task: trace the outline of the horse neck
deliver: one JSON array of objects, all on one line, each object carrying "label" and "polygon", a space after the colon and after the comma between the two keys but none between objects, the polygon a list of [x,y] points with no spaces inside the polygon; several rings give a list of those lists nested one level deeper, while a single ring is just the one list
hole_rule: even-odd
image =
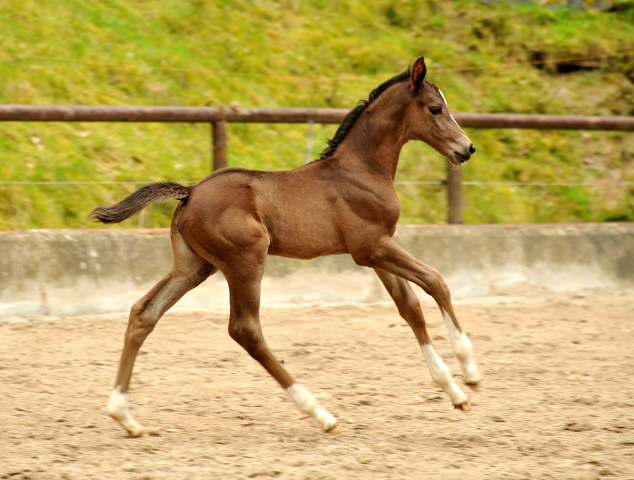
[{"label": "horse neck", "polygon": [[370,104],[357,120],[346,138],[339,147],[337,152],[344,163],[368,171],[384,176],[388,176],[394,181],[401,149],[409,139],[407,130],[404,124],[405,112],[409,99],[408,82],[396,85],[386,91]]}]

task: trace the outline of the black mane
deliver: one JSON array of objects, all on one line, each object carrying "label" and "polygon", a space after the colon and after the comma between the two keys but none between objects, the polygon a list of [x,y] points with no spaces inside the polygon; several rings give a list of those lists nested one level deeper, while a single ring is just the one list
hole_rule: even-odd
[{"label": "black mane", "polygon": [[371,92],[367,100],[361,100],[354,109],[348,113],[341,123],[332,139],[327,140],[328,147],[325,148],[319,156],[319,161],[333,156],[337,148],[345,138],[356,121],[369,105],[373,102],[383,93],[389,88],[410,78],[410,68],[382,84]]}]

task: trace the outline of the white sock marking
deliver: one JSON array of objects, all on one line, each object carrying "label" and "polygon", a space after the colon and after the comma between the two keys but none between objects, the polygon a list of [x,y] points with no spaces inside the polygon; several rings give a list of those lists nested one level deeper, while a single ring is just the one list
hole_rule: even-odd
[{"label": "white sock marking", "polygon": [[467,402],[467,397],[456,384],[451,375],[448,368],[431,344],[425,344],[420,346],[427,362],[431,376],[434,382],[445,391],[450,398],[454,406],[458,406]]},{"label": "white sock marking", "polygon": [[336,425],[337,421],[335,417],[322,407],[312,394],[302,385],[298,383],[295,383],[286,389],[287,392],[301,411],[315,418],[325,432]]},{"label": "white sock marking", "polygon": [[466,383],[477,383],[481,380],[481,376],[473,355],[473,347],[467,335],[456,327],[448,312],[443,309],[442,313],[448,330],[454,354],[461,363],[465,378]]},{"label": "white sock marking", "polygon": [[107,405],[107,409],[110,416],[114,419],[133,437],[137,437],[141,435],[144,430],[142,426],[132,418],[128,408],[128,397],[127,393],[121,393],[121,387],[119,385],[111,391]]}]

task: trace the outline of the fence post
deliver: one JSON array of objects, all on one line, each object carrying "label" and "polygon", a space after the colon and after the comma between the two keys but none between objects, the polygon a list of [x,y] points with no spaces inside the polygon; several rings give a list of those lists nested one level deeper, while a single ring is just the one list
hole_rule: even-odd
[{"label": "fence post", "polygon": [[212,161],[211,170],[213,171],[227,166],[227,146],[226,123],[225,121],[215,121],[211,122],[212,136]]},{"label": "fence post", "polygon": [[453,167],[448,164],[447,169],[447,189],[448,211],[448,224],[463,224],[462,211],[462,186],[461,181],[462,173],[461,169]]}]

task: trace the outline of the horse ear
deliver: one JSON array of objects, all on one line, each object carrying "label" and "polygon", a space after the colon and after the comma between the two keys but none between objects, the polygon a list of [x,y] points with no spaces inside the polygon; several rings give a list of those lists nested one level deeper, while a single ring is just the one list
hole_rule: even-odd
[{"label": "horse ear", "polygon": [[421,55],[415,62],[411,70],[411,74],[410,78],[412,90],[415,91],[419,88],[425,78],[426,74],[426,66],[423,58]]}]

